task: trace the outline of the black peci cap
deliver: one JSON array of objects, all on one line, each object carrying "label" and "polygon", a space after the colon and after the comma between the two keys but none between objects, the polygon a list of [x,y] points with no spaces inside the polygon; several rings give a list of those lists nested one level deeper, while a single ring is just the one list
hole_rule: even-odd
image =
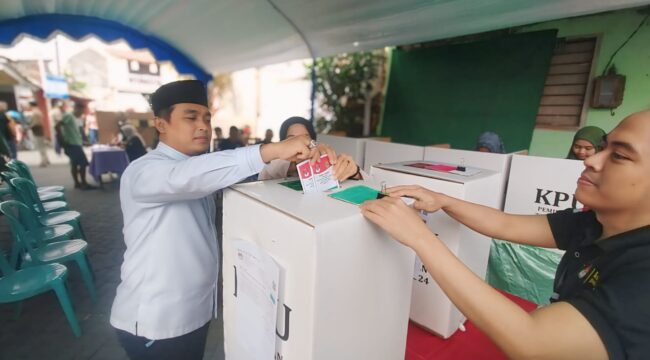
[{"label": "black peci cap", "polygon": [[150,99],[151,103],[151,107],[155,116],[158,116],[160,111],[176,104],[183,103],[190,103],[202,105],[208,107],[207,94],[205,85],[200,80],[182,80],[166,84],[158,88],[152,95]]}]

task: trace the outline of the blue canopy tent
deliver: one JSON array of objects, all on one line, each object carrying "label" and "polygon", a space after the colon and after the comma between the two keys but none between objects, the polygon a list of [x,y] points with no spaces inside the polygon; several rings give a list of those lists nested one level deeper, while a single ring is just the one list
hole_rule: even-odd
[{"label": "blue canopy tent", "polygon": [[55,32],[60,31],[73,38],[78,40],[90,35],[94,35],[106,42],[110,42],[122,39],[129,43],[131,47],[136,49],[145,48],[149,49],[155,58],[160,61],[171,61],[179,72],[193,75],[196,79],[206,82],[210,80],[212,76],[199,65],[195,63],[192,59],[164,41],[154,36],[144,34],[134,29],[117,22],[89,16],[62,14],[42,14],[27,16],[15,19],[11,19],[0,22],[0,45],[10,45],[15,39],[24,34],[30,35],[40,39],[46,39]]},{"label": "blue canopy tent", "polygon": [[499,0],[484,2],[468,0],[346,0],[331,2],[321,2],[294,0],[238,1],[178,0],[84,0],[13,0],[0,6],[0,45],[9,45],[24,33],[44,40],[57,30],[77,39],[93,34],[106,41],[124,39],[135,49],[148,48],[158,60],[170,60],[181,73],[190,74],[205,82],[210,81],[212,73],[230,71],[308,57],[313,58],[453,37],[544,21],[644,5],[649,4],[650,0],[525,0],[521,1]]},{"label": "blue canopy tent", "polygon": [[54,31],[59,30],[75,38],[93,34],[107,41],[123,38],[135,48],[149,48],[158,60],[171,60],[181,72],[190,73],[201,79],[207,79],[210,73],[230,71],[309,57],[319,57],[460,36],[550,20],[650,4],[650,0],[523,0],[519,1],[499,0],[480,2],[469,0],[346,0],[322,2],[296,0],[234,1],[192,0],[83,0],[14,0],[4,2],[0,8],[0,45],[8,45],[23,33],[46,39]]}]

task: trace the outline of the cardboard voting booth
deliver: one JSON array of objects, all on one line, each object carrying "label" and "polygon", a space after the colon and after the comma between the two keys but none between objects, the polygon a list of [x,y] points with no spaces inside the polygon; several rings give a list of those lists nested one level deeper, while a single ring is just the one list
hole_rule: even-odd
[{"label": "cardboard voting booth", "polygon": [[[505,204],[505,212],[525,215],[546,214],[569,208],[581,209],[583,207],[575,197],[576,182],[584,168],[582,161],[541,157],[513,155]],[[495,240],[490,260],[489,281],[492,285],[539,304],[549,303],[556,269],[563,252],[556,249],[547,249],[516,244]]]},{"label": "cardboard voting booth", "polygon": [[424,147],[412,145],[386,142],[374,140],[367,140],[365,146],[364,164],[363,169],[368,173],[373,165],[392,163],[401,161],[420,160],[424,160]]},{"label": "cardboard voting booth", "polygon": [[343,153],[351,156],[358,165],[363,169],[364,167],[365,145],[368,140],[365,138],[355,138],[340,136],[336,136],[324,134],[318,134],[318,141],[330,145],[338,153]]},{"label": "cardboard voting booth", "polygon": [[[385,182],[388,187],[399,185],[417,185],[458,198],[496,208],[499,208],[500,198],[501,173],[490,170],[468,167],[461,171],[455,170],[457,165],[422,161],[410,161],[380,165],[371,167],[371,174],[375,181]],[[451,302],[429,275],[417,257],[413,275],[413,290],[410,317],[416,323],[445,338],[451,336],[466,319]],[[491,242],[490,238],[477,233],[462,225],[442,211],[422,215],[428,226],[465,265],[481,278],[485,277]]]},{"label": "cardboard voting booth", "polygon": [[502,154],[465,150],[451,149],[447,149],[432,147],[425,148],[424,160],[429,161],[436,161],[457,164],[464,166],[477,167],[497,172],[500,179],[498,191],[501,196],[498,208],[503,209],[512,155],[513,154]]},{"label": "cardboard voting booth", "polygon": [[[395,241],[361,215],[358,206],[329,197],[327,192],[303,194],[295,183],[282,179],[236,185],[225,191],[223,210],[223,267],[225,354],[228,360],[267,359],[304,360],[356,359],[399,359],[404,357],[410,304],[414,252]],[[275,332],[268,332],[268,318],[274,315],[270,305],[277,300],[277,314],[273,325]],[[268,354],[268,345],[263,352],[253,344],[267,344],[270,335],[275,342],[274,354]],[[363,181],[347,181],[343,188],[362,185]],[[276,271],[278,275],[277,299],[274,291]],[[256,322],[249,314],[258,314]],[[255,261],[261,266],[247,266]]]}]

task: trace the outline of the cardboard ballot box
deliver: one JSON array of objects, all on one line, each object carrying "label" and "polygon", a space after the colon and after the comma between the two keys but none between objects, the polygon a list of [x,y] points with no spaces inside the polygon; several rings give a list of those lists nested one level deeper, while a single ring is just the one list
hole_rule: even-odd
[{"label": "cardboard ballot box", "polygon": [[365,146],[368,139],[366,138],[356,138],[323,134],[318,134],[318,141],[331,146],[338,153],[350,155],[363,170],[365,161],[364,157],[365,155]]},{"label": "cardboard ballot box", "polygon": [[500,198],[499,209],[503,209],[511,162],[513,154],[503,154],[454,149],[447,149],[428,147],[424,149],[424,160],[429,161],[436,161],[457,164],[472,167],[476,167],[497,172],[500,178],[499,189]]},{"label": "cardboard ballot box", "polygon": [[[326,193],[303,193],[279,184],[287,179],[236,185],[225,191],[223,209],[223,274],[225,341],[226,359],[235,360],[253,359],[250,346],[259,342],[256,336],[269,337],[269,332],[247,332],[245,315],[250,302],[241,300],[241,270],[236,267],[240,255],[234,247],[243,241],[253,244],[270,256],[280,269],[277,316],[275,327],[276,353],[268,358],[291,360],[371,359],[375,360],[404,358],[410,304],[414,253],[391,238],[360,215],[358,206],[330,198]],[[343,187],[364,184],[362,181],[347,181]],[[262,294],[260,302],[267,300]]]},{"label": "cardboard ballot box", "polygon": [[[458,198],[492,207],[498,208],[502,197],[500,185],[501,177],[500,173],[490,170],[466,167],[465,171],[451,170],[456,165],[422,161],[410,161],[390,164],[377,165],[371,168],[371,174],[375,181],[385,182],[388,187],[399,185],[417,185]],[[420,261],[416,258],[413,277],[413,291],[410,315],[411,320],[445,338],[451,336],[466,319],[451,302],[429,275]],[[462,225],[442,211],[421,215],[429,227],[452,252],[479,277],[485,278],[491,242],[490,238],[477,233]]]},{"label": "cardboard ballot box", "polygon": [[387,142],[374,140],[367,140],[365,146],[364,164],[363,169],[368,172],[372,166],[385,163],[391,163],[408,160],[423,160],[425,148],[421,146]]}]

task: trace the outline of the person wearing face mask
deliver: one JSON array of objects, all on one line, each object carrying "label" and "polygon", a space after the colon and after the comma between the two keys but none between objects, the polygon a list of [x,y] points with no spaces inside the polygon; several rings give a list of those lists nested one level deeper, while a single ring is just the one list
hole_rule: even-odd
[{"label": "person wearing face mask", "polygon": [[[291,117],[284,121],[280,128],[279,136],[281,141],[296,136],[301,136],[308,135],[312,140],[317,141],[317,135],[312,123],[306,119],[301,117]],[[352,158],[351,156],[344,154],[339,154],[334,164],[334,176],[340,181],[351,179],[359,180],[369,177],[360,168]],[[258,176],[259,180],[279,179],[289,177],[297,177],[296,164],[297,163],[279,159],[273,161],[266,166]]]}]

